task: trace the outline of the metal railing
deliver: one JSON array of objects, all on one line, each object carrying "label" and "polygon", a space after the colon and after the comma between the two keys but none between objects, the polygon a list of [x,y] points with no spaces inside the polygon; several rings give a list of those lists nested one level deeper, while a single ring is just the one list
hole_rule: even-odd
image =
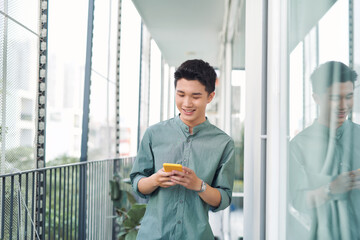
[{"label": "metal railing", "polygon": [[[122,159],[116,159],[84,162],[59,166],[50,167],[1,175],[0,176],[0,239],[80,239],[86,236],[86,239],[115,239],[114,222],[114,211],[112,202],[109,195],[109,180],[113,179],[115,171],[125,178],[128,177],[134,158],[124,158]],[[79,234],[79,229],[80,223],[84,223],[86,233]],[[80,214],[82,204],[86,204],[85,214]],[[44,212],[36,212],[37,206],[43,206]],[[79,191],[81,187],[86,189],[84,196],[80,196],[81,191]],[[36,199],[36,194],[44,197]],[[86,179],[86,181],[80,181],[81,178]],[[79,186],[84,182],[86,186]],[[83,219],[78,216],[86,216]],[[39,194],[40,189],[44,191]],[[36,223],[40,220],[41,224]],[[46,186],[41,189],[40,186]]]}]

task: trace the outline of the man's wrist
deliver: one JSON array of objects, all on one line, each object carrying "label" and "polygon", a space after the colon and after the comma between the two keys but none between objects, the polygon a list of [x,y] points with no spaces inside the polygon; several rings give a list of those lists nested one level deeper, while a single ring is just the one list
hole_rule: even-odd
[{"label": "man's wrist", "polygon": [[206,184],[202,179],[201,183],[200,187],[201,185],[200,190],[199,190],[195,192],[201,193],[205,191],[206,189]]},{"label": "man's wrist", "polygon": [[152,185],[155,189],[156,188],[160,186],[157,176],[157,172],[156,172],[149,177],[149,178],[152,183]]},{"label": "man's wrist", "polygon": [[331,182],[327,184],[326,184],[324,189],[325,193],[328,198],[331,198],[333,195],[331,189],[332,191],[331,186]]}]

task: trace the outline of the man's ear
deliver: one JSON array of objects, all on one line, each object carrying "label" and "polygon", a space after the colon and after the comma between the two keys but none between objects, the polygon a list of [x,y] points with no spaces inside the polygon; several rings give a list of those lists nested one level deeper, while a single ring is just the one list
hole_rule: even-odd
[{"label": "man's ear", "polygon": [[208,99],[207,103],[210,103],[211,102],[215,95],[215,91],[214,91],[208,95]]},{"label": "man's ear", "polygon": [[314,93],[313,92],[312,96],[315,102],[315,103],[319,105],[320,101],[320,98],[318,94]]}]

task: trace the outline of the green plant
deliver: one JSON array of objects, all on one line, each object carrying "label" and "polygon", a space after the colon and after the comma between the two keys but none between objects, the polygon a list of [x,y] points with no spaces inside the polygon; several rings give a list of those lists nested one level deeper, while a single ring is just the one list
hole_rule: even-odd
[{"label": "green plant", "polygon": [[117,213],[116,220],[117,224],[121,227],[118,236],[118,240],[135,240],[137,235],[141,220],[145,213],[146,208],[146,204],[140,204],[136,202],[136,200],[130,191],[121,189],[123,188],[121,187],[126,181],[122,180],[118,174],[113,180],[110,180],[110,195]]}]

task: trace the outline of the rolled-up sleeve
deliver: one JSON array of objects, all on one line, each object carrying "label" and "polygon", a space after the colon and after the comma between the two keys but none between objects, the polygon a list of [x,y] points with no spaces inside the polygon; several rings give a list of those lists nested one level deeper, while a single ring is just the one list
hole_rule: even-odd
[{"label": "rolled-up sleeve", "polygon": [[141,197],[143,198],[147,198],[147,195],[142,194],[138,189],[138,183],[141,178],[151,176],[154,172],[154,159],[151,146],[151,134],[149,130],[147,130],[144,135],[139,148],[136,159],[133,165],[132,172],[131,170],[130,176],[132,187],[135,193]]},{"label": "rolled-up sleeve", "polygon": [[213,207],[210,208],[211,211],[216,212],[224,209],[229,206],[231,202],[233,186],[235,171],[235,161],[234,148],[234,144],[233,140],[230,140],[227,145],[223,152],[221,161],[213,182],[211,186],[218,189],[221,195],[221,201],[218,207],[215,208]]}]

